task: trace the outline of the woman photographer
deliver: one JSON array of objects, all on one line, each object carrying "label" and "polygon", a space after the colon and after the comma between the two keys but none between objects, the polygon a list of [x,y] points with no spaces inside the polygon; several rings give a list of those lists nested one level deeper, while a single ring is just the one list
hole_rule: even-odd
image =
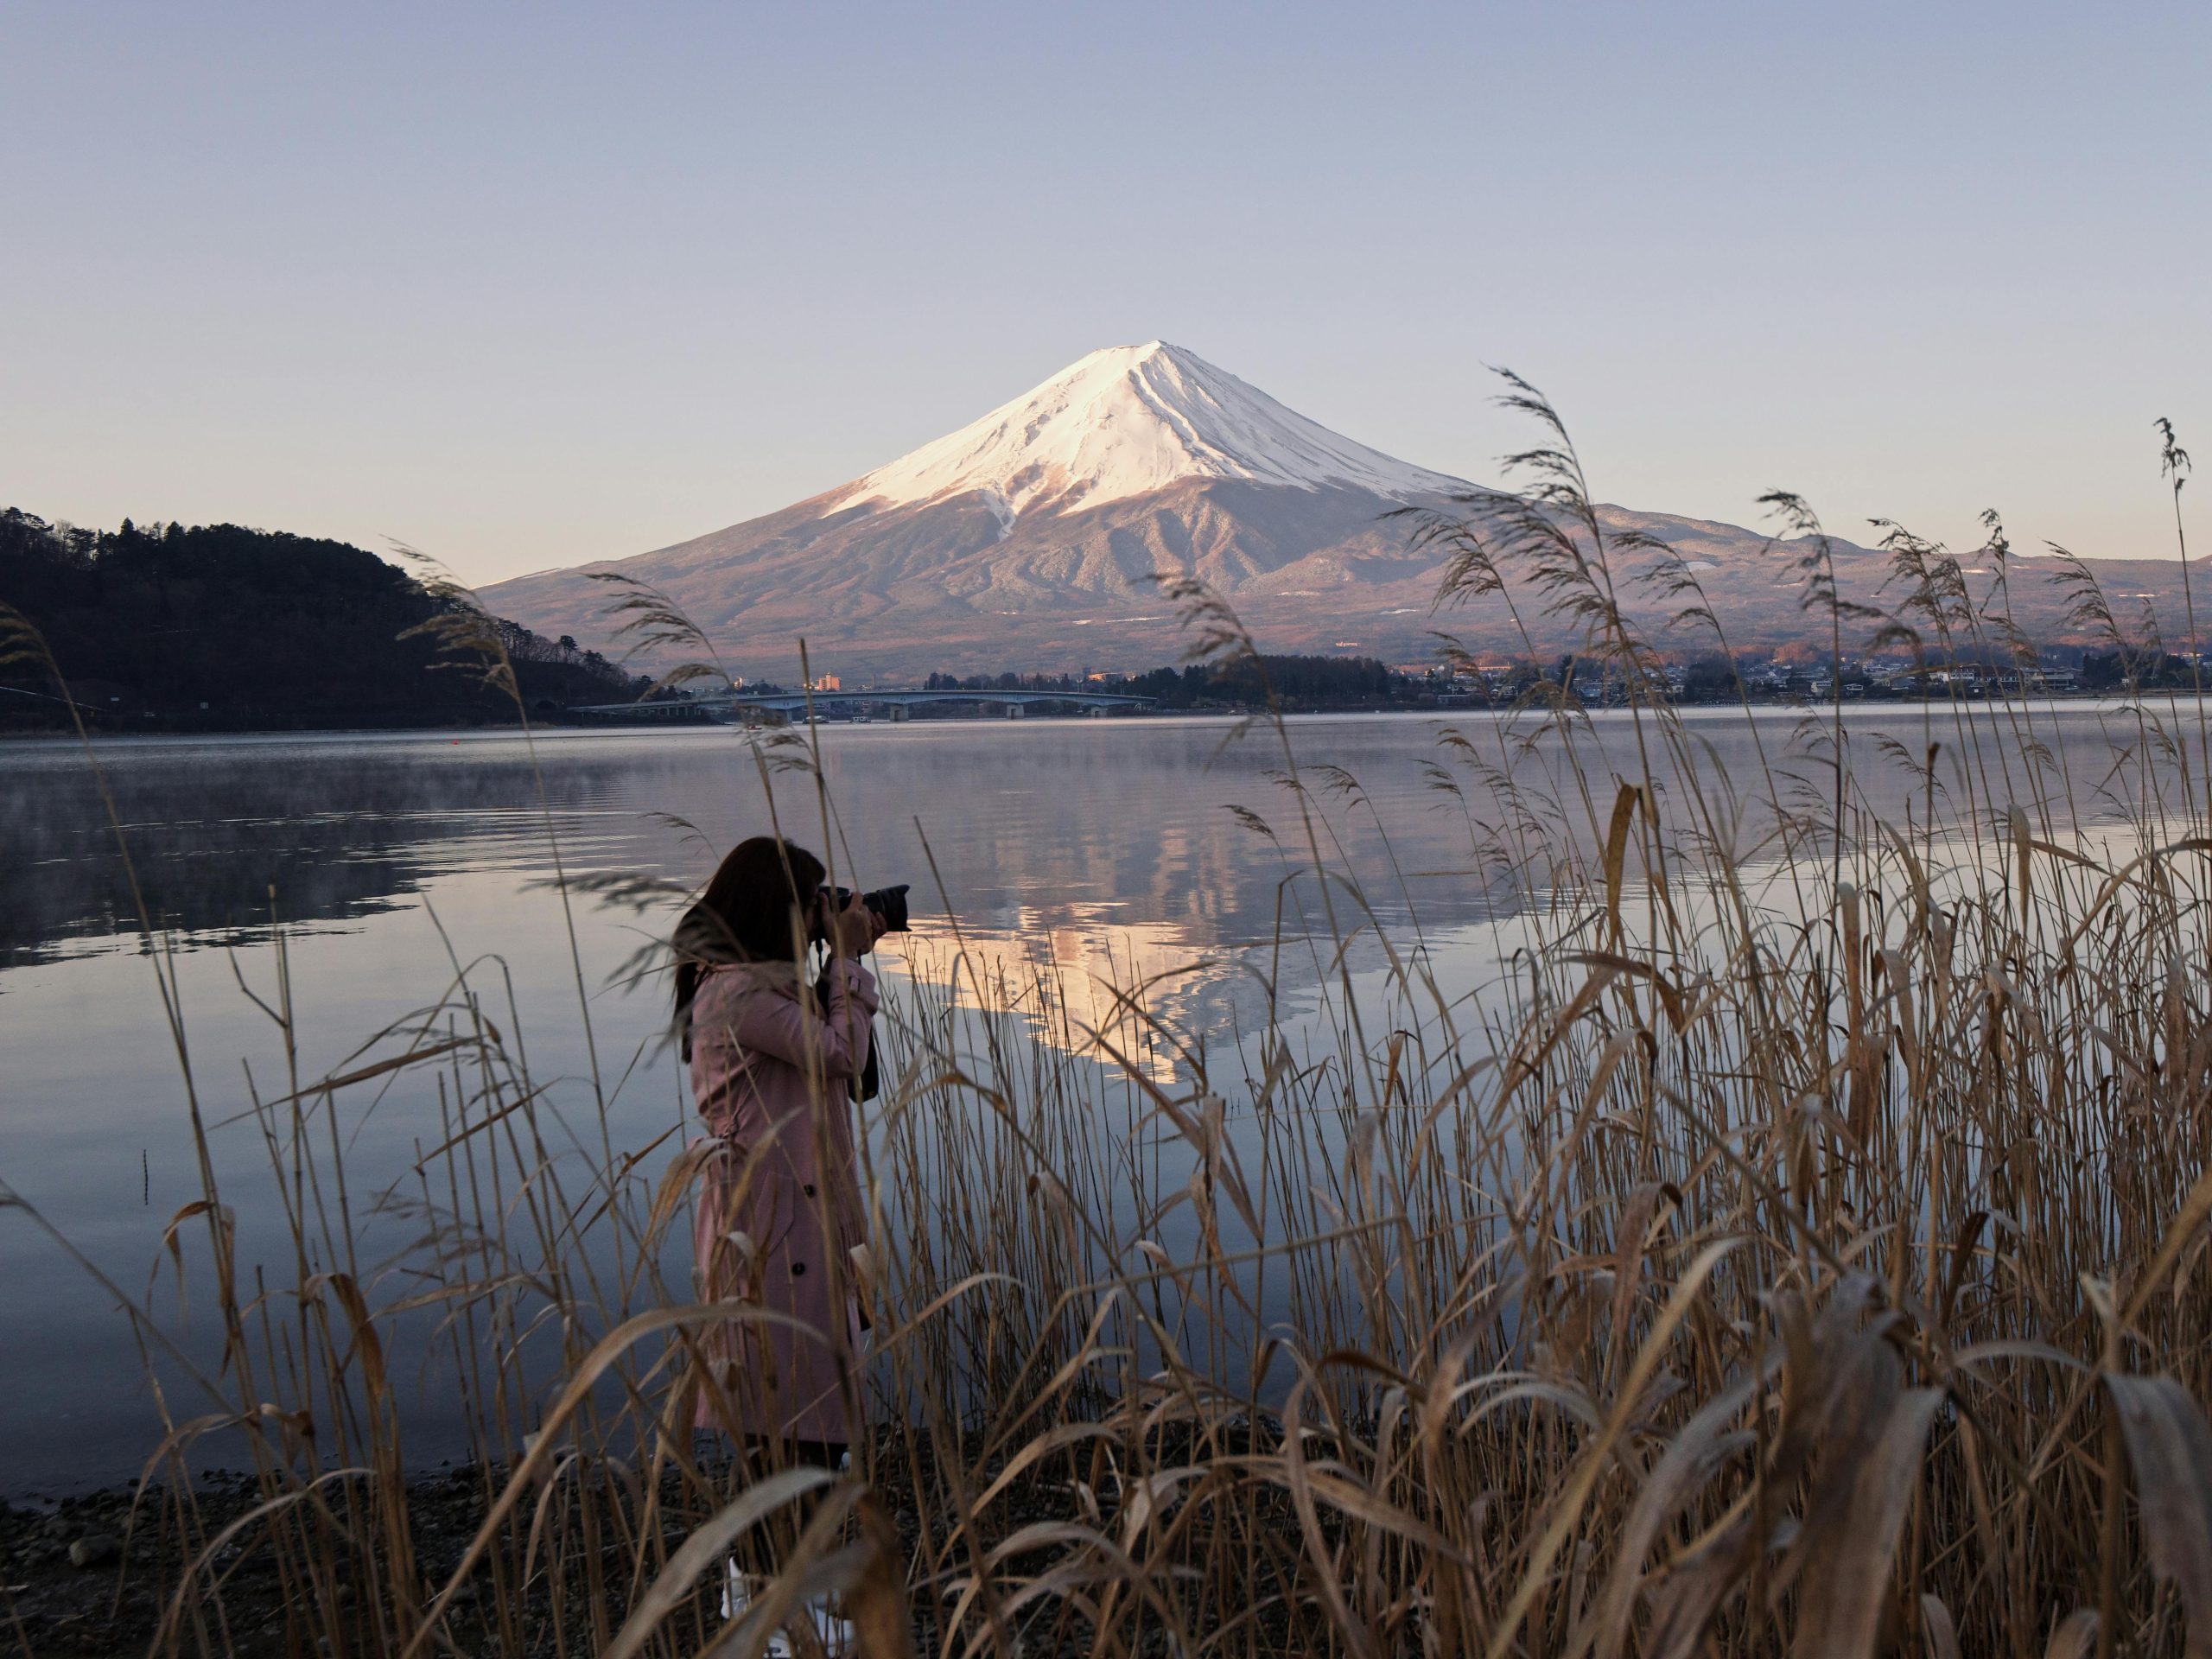
[{"label": "woman photographer", "polygon": [[[698,1109],[709,1131],[693,1242],[702,1300],[747,1302],[767,1317],[716,1321],[702,1337],[707,1363],[695,1423],[733,1434],[741,1455],[758,1468],[796,1462],[836,1468],[855,1435],[861,1389],[861,1324],[853,1251],[865,1241],[865,1216],[855,1163],[851,1106],[869,1055],[876,986],[859,959],[872,950],[886,924],[855,896],[839,909],[816,856],[776,837],[753,837],[730,851],[677,931],[676,1018]],[[835,1653],[847,1634],[824,1605],[806,1610],[823,1645]],[[736,1618],[749,1602],[746,1578],[733,1560],[724,1611]],[[817,984],[807,983],[806,962],[815,944],[828,946],[829,965]]]}]

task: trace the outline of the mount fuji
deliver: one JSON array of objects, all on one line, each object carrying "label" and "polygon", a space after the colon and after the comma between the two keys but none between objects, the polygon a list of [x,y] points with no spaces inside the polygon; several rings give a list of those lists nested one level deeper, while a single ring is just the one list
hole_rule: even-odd
[{"label": "mount fuji", "polygon": [[[1474,485],[1387,455],[1329,430],[1186,349],[1158,341],[1096,351],[982,418],[844,485],[776,512],[635,557],[527,575],[486,589],[487,605],[536,629],[610,646],[609,589],[587,575],[609,569],[652,582],[703,627],[734,671],[789,677],[804,634],[817,668],[853,676],[988,670],[1143,669],[1175,659],[1182,643],[1176,620],[1149,580],[1159,572],[1194,575],[1229,597],[1266,651],[1354,652],[1404,663],[1432,657],[1431,630],[1444,626],[1477,646],[1510,650],[1515,641],[1497,601],[1433,613],[1441,553],[1414,550],[1399,507],[1448,507]],[[1811,633],[1785,560],[1760,556],[1768,537],[1730,524],[1605,507],[1601,520],[1668,543],[1726,604],[1733,643],[1772,645]],[[1837,579],[1847,594],[1872,595],[1885,564],[1878,554],[1839,543]]]},{"label": "mount fuji", "polygon": [[1306,490],[1351,489],[1403,501],[1465,491],[1465,482],[1402,462],[1334,434],[1189,351],[1156,341],[1093,352],[1024,396],[832,493],[839,499],[882,509],[933,503],[969,493],[982,493],[1007,534],[1032,508],[1059,515],[1154,493],[1187,480],[1236,481]]}]

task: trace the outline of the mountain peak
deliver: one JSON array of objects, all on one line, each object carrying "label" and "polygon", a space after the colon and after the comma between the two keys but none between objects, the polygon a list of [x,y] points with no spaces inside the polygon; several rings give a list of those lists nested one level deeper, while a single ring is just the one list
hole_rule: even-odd
[{"label": "mountain peak", "polygon": [[1092,351],[1021,397],[867,475],[836,493],[841,505],[906,505],[972,493],[985,495],[1006,526],[1030,510],[1068,511],[1148,493],[1185,479],[1233,480],[1302,488],[1355,487],[1399,500],[1464,490],[1462,481],[1400,461],[1332,432],[1184,347],[1154,340]]}]

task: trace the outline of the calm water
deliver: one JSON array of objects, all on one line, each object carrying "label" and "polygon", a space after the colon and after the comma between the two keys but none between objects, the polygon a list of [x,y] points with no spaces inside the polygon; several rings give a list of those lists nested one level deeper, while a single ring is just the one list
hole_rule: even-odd
[{"label": "calm water", "polygon": [[[556,839],[571,875],[634,871],[692,884],[731,842],[767,827],[763,781],[742,736],[715,728],[649,734],[552,734],[531,753],[508,734],[118,741],[101,748],[102,772],[130,855],[128,871],[82,753],[60,742],[0,742],[0,1178],[51,1220],[122,1289],[197,1346],[208,1336],[206,1289],[180,1309],[162,1228],[200,1189],[188,1131],[185,1063],[211,1120],[287,1087],[278,1033],[245,991],[274,996],[277,928],[286,939],[305,1079],[342,1070],[367,1039],[442,996],[457,963],[490,957],[508,977],[535,1075],[581,1079],[589,1068],[561,907],[543,887]],[[820,741],[836,809],[840,879],[858,886],[912,881],[918,938],[942,937],[948,903],[970,939],[1104,973],[1228,952],[1274,930],[1285,859],[1228,807],[1252,808],[1295,842],[1296,808],[1273,775],[1281,751],[1219,722],[1156,719],[825,728]],[[103,1294],[22,1215],[0,1209],[0,1493],[60,1490],[134,1475],[155,1436],[129,1325]],[[1459,798],[1439,791],[1427,765],[1447,760],[1430,721],[1389,716],[1294,721],[1300,762],[1329,793],[1325,835],[1368,879],[1377,917],[1395,930],[1414,912],[1440,962],[1471,980],[1496,960],[1494,923],[1509,899],[1473,872],[1471,830],[1503,810],[1464,766]],[[578,941],[619,1150],[661,1136],[686,1110],[675,1066],[659,1046],[664,991],[623,991],[609,977],[664,922],[619,908],[582,907]],[[359,1188],[388,1180],[437,1137],[435,1096],[407,1088],[344,1119]],[[131,874],[176,958],[189,1046],[179,1061],[134,923]],[[1854,715],[1863,784],[1902,811],[1912,790],[1892,766],[1874,775],[1875,730],[1920,748],[1919,714]],[[1738,716],[1700,721],[1720,777],[1753,795],[1764,763]],[[218,1132],[217,1160],[233,1192],[264,1190],[267,1158],[249,1122]],[[2084,709],[2060,720],[2056,752],[2087,776],[2110,760],[2103,715]],[[775,802],[787,834],[818,846],[822,824],[810,779],[776,773]],[[1179,992],[1188,1023],[1224,1025],[1232,1015],[1225,975]],[[238,1216],[242,1255],[284,1262],[276,1217]],[[1596,772],[1631,765],[1625,726],[1607,727]],[[1761,722],[1770,757],[1788,750],[1789,721]]]}]

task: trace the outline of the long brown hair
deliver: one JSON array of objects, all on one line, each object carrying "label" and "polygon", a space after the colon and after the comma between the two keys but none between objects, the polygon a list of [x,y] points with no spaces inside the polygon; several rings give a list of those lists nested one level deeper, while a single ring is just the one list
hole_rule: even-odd
[{"label": "long brown hair", "polygon": [[798,962],[805,954],[805,917],[827,874],[823,862],[810,852],[773,836],[754,836],[741,842],[726,855],[698,900],[687,911],[676,932],[675,1020],[687,1061],[690,1046],[690,1011],[704,966],[733,962]]}]

